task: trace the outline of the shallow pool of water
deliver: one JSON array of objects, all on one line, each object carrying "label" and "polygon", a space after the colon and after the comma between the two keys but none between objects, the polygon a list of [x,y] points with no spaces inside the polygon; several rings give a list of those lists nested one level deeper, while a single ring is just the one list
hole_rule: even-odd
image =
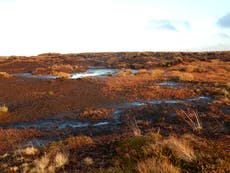
[{"label": "shallow pool of water", "polygon": [[212,99],[209,97],[205,96],[201,96],[199,97],[192,98],[186,99],[166,99],[156,100],[144,101],[136,102],[126,103],[118,105],[119,108],[132,108],[144,106],[148,104],[151,104],[156,105],[165,103],[166,104],[174,104],[185,103],[189,103],[201,101],[209,101]]},{"label": "shallow pool of water", "polygon": [[73,73],[71,74],[70,79],[77,79],[87,77],[102,76],[104,76],[114,74],[118,71],[114,69],[99,69],[95,68],[93,69],[89,69],[85,72]]},{"label": "shallow pool of water", "polygon": [[165,82],[160,82],[156,83],[156,85],[163,86],[173,86],[174,87],[179,86],[179,83],[171,81],[163,81]]},{"label": "shallow pool of water", "polygon": [[34,75],[31,73],[18,73],[13,75],[16,75],[14,76],[21,77],[28,78],[43,79],[57,79],[57,77],[53,75]]},{"label": "shallow pool of water", "polygon": [[156,100],[145,101],[137,102],[126,103],[117,105],[112,105],[115,109],[112,115],[114,118],[114,120],[108,121],[100,121],[94,122],[90,121],[84,122],[74,120],[60,119],[52,119],[42,120],[31,122],[21,122],[4,125],[0,126],[0,127],[7,128],[35,128],[46,131],[49,131],[53,129],[60,130],[71,128],[72,129],[88,127],[96,127],[109,125],[119,123],[120,116],[122,112],[126,109],[144,106],[150,104],[155,105],[164,104],[162,103],[169,104],[173,104],[186,103],[195,104],[198,102],[203,101],[207,102],[211,100],[211,97],[201,96],[200,97],[192,98],[181,100],[174,99]]},{"label": "shallow pool of water", "polygon": [[[91,68],[84,72],[71,73],[70,75],[70,79],[80,79],[86,77],[93,77],[106,76],[118,73],[124,71],[123,69],[118,69],[100,68]],[[57,79],[58,77],[54,75],[35,75],[31,73],[27,72],[25,73],[19,73],[13,74],[16,76],[26,78],[44,79]],[[132,75],[136,74],[138,70],[131,69],[131,75]]]},{"label": "shallow pool of water", "polygon": [[111,123],[108,121],[90,122],[82,122],[73,120],[69,120],[61,119],[63,120],[51,119],[53,120],[47,119],[49,120],[42,120],[31,122],[22,122],[14,123],[7,125],[0,126],[0,127],[9,128],[35,128],[39,129],[43,131],[49,131],[54,129],[59,130],[61,130],[71,128],[71,129],[82,128],[91,126],[95,127],[108,125]]},{"label": "shallow pool of water", "polygon": [[[118,71],[114,69],[108,69],[104,68],[100,69],[96,68],[91,68],[93,69],[88,69],[88,70],[84,72],[72,73],[70,75],[70,79],[78,79],[86,77],[105,76],[109,75],[114,74]],[[15,76],[20,77],[28,78],[43,79],[57,79],[58,77],[54,75],[35,75],[31,73],[25,72],[27,73],[18,73],[14,74]]]}]

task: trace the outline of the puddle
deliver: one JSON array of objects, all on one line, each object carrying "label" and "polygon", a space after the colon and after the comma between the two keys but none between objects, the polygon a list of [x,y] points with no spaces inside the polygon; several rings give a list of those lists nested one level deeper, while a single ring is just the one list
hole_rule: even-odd
[{"label": "puddle", "polygon": [[[107,121],[103,120],[94,122],[90,121],[84,122],[74,120],[55,118],[57,119],[52,119],[42,120],[31,122],[21,122],[4,125],[1,125],[0,128],[35,128],[45,132],[50,132],[54,130],[61,130],[64,134],[60,136],[53,136],[46,138],[43,137],[39,138],[33,138],[23,143],[23,145],[28,145],[30,144],[36,146],[41,146],[45,145],[50,142],[53,141],[57,140],[64,136],[68,135],[71,133],[76,133],[85,134],[90,128],[91,132],[89,133],[99,133],[108,131],[112,131],[118,127],[118,125],[122,123],[120,119],[122,112],[123,112],[129,108],[134,108],[144,106],[150,104],[155,105],[164,104],[162,103],[169,104],[178,104],[183,103],[196,104],[200,102],[201,101],[207,102],[211,100],[211,97],[201,96],[199,97],[186,99],[182,100],[176,99],[154,100],[149,101],[135,102],[121,104],[117,105],[113,105],[114,111],[112,112],[113,120]],[[173,114],[168,115],[172,117],[176,116],[177,115],[173,113]]]},{"label": "puddle", "polygon": [[143,106],[147,104],[144,102],[134,102],[132,103],[125,103],[122,107],[126,108],[130,108]]},{"label": "puddle", "polygon": [[121,117],[120,116],[121,112],[122,114],[122,109],[117,109],[112,113],[112,115],[116,121],[117,120]]},{"label": "puddle", "polygon": [[173,86],[174,87],[179,86],[179,83],[171,81],[166,81],[162,82],[156,83],[156,85],[163,86]]},{"label": "puddle", "polygon": [[228,114],[230,114],[230,108],[226,108],[221,110],[223,111],[221,112]]},{"label": "puddle", "polygon": [[61,130],[62,129],[72,128],[73,129],[77,128],[88,127],[89,125],[89,123],[84,123],[80,122],[68,121],[70,122],[66,122],[60,123],[57,127],[57,129]]},{"label": "puddle", "polygon": [[[100,68],[91,68],[89,69],[85,72],[76,73],[72,73],[70,79],[78,79],[86,77],[104,76],[115,74],[121,72],[125,71],[123,70],[125,69],[116,69]],[[133,75],[137,73],[138,71],[139,70],[131,69],[131,75]]]},{"label": "puddle", "polygon": [[118,71],[114,69],[99,69],[95,68],[93,69],[89,69],[85,72],[76,73],[72,73],[70,79],[78,79],[86,77],[102,76],[110,75],[115,73]]},{"label": "puddle", "polygon": [[1,126],[0,127],[7,128],[36,128],[43,131],[60,130],[68,129],[70,128],[72,129],[89,127],[96,127],[108,125],[111,123],[108,121],[94,122],[96,123],[90,122],[82,122],[71,120],[67,120],[63,119],[61,120],[53,119],[51,120],[41,120],[33,122],[26,122],[14,123],[9,125],[3,126],[5,125]]},{"label": "puddle", "polygon": [[118,105],[117,107],[123,109],[139,107],[144,106],[148,104],[151,104],[156,105],[165,103],[166,104],[172,104],[189,103],[203,101],[209,101],[212,99],[209,97],[205,96],[201,96],[199,97],[186,99],[182,100],[178,99],[170,99],[154,100],[138,102],[126,103]]},{"label": "puddle", "polygon": [[146,103],[151,104],[160,104],[164,103],[169,104],[174,104],[183,103],[183,100],[175,100],[171,99],[173,100],[157,100],[149,101]]},{"label": "puddle", "polygon": [[[124,71],[124,70],[115,69],[103,68],[91,68],[84,72],[72,73],[71,72],[69,80],[70,79],[80,79],[86,77],[93,77],[106,76],[118,73]],[[15,76],[20,77],[26,78],[43,79],[56,79],[59,77],[52,75],[35,75],[31,73],[16,73]],[[136,74],[138,70],[136,70],[132,69],[131,74],[132,75]]]},{"label": "puddle", "polygon": [[156,100],[148,101],[145,103],[152,104],[160,104],[164,103],[169,104],[174,104],[187,103],[201,101],[210,101],[211,99],[210,97],[202,96],[200,96],[200,97],[188,99],[182,100],[177,99],[163,100]]},{"label": "puddle", "polygon": [[97,127],[101,126],[112,125],[120,123],[119,119],[121,114],[125,109],[139,107],[144,106],[150,104],[155,105],[164,104],[162,103],[168,104],[172,104],[189,103],[191,104],[195,102],[204,101],[210,101],[211,99],[210,97],[202,96],[199,97],[182,100],[173,99],[165,100],[155,100],[139,102],[126,103],[117,105],[113,105],[115,109],[115,111],[111,114],[114,118],[114,120],[108,121],[103,121],[91,122],[93,121],[84,122],[73,120],[61,119],[57,117],[56,119],[52,119],[42,120],[31,122],[24,122],[14,123],[6,125],[1,125],[0,127],[7,128],[35,128],[39,129],[43,131],[60,130],[69,129],[69,128],[73,129],[89,127]]},{"label": "puddle", "polygon": [[211,99],[211,97],[205,96],[200,96],[200,97],[188,99],[187,101],[210,101]]},{"label": "puddle", "polygon": [[[102,68],[103,69],[95,68],[91,68],[89,69],[85,72],[71,73],[70,75],[70,79],[78,79],[86,77],[87,77],[104,76],[112,74],[114,74],[118,71],[114,69],[110,69]],[[14,76],[27,78],[44,79],[56,79],[59,77],[52,75],[35,75],[31,73],[17,73],[13,75],[16,75]]]},{"label": "puddle", "polygon": [[110,123],[108,122],[100,122],[93,125],[94,126],[101,126],[108,125]]},{"label": "puddle", "polygon": [[16,75],[14,76],[21,77],[28,78],[43,79],[57,79],[57,77],[52,75],[34,75],[31,73],[18,73],[13,75]]}]

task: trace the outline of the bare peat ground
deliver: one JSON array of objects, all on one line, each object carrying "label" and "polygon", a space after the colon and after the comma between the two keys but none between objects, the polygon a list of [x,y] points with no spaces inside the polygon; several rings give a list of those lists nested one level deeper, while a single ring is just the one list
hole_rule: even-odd
[{"label": "bare peat ground", "polygon": [[230,162],[229,152],[230,144],[229,128],[230,112],[230,52],[185,53],[137,52],[121,52],[114,53],[56,54],[52,53],[31,57],[0,57],[0,172],[119,172],[138,172],[142,173],[157,172],[167,173],[184,172],[229,172]]}]

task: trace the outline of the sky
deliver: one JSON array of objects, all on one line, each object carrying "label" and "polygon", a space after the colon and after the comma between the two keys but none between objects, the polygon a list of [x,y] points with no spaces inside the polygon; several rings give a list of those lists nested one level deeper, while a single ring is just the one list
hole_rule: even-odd
[{"label": "sky", "polygon": [[35,55],[50,52],[64,53],[126,51],[203,51],[230,50],[230,0],[0,0],[0,55],[4,56],[17,55]]}]

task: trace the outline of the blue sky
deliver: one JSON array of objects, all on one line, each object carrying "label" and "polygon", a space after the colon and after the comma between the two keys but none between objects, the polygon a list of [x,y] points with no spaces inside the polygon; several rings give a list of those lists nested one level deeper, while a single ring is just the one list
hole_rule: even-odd
[{"label": "blue sky", "polygon": [[0,55],[35,55],[40,53],[49,52],[71,53],[76,52],[127,51],[201,51],[224,50],[230,50],[230,0],[121,0],[0,0]]}]

